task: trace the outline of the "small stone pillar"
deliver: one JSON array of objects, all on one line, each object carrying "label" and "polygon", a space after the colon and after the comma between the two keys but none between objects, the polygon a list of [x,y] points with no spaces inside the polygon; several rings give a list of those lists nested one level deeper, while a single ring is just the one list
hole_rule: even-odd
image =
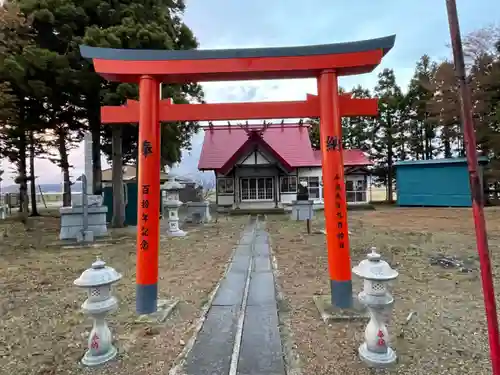
[{"label": "small stone pillar", "polygon": [[292,201],[292,213],[291,220],[302,221],[311,220],[313,217],[313,207],[314,201],[309,199],[309,195],[306,181],[301,181],[298,186],[297,200]]},{"label": "small stone pillar", "polygon": [[166,199],[163,203],[168,213],[167,215],[168,225],[167,235],[177,237],[183,237],[187,233],[179,228],[179,215],[178,213],[179,209],[183,204],[179,199],[179,192],[183,187],[181,184],[174,180],[166,180],[168,181],[164,184],[164,188],[167,192]]},{"label": "small stone pillar", "polygon": [[292,201],[292,220],[301,221],[311,220],[313,218],[314,214],[313,206],[314,202],[313,200],[303,201],[295,200],[297,201]]},{"label": "small stone pillar", "polygon": [[103,364],[109,361],[115,357],[117,353],[116,349],[112,344],[112,335],[105,319],[107,314],[116,310],[118,305],[117,299],[111,295],[111,285],[121,279],[122,275],[115,271],[115,269],[108,267],[104,261],[98,259],[92,265],[92,267],[84,271],[79,278],[74,281],[74,285],[87,289],[87,299],[81,306],[84,313],[92,317],[94,321],[93,326],[88,339],[88,349],[83,357],[81,361],[83,365],[90,366],[95,366]]},{"label": "small stone pillar", "polygon": [[358,294],[359,302],[366,306],[370,313],[371,318],[365,330],[365,342],[360,346],[358,350],[361,360],[366,363],[369,367],[381,368],[386,367],[395,363],[397,358],[394,350],[389,347],[389,336],[384,316],[392,309],[394,299],[387,289],[388,282],[397,278],[398,272],[392,268],[389,264],[381,259],[381,255],[376,252],[376,248],[372,247],[371,252],[360,264],[352,269],[353,273],[365,280],[363,291]]}]

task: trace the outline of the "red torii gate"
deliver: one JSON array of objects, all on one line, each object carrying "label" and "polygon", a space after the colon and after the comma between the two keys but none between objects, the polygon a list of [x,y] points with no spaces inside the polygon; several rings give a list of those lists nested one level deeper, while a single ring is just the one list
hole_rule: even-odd
[{"label": "red torii gate", "polygon": [[[139,122],[138,180],[139,185],[137,243],[137,264],[136,277],[137,283],[136,309],[141,315],[156,312],[158,274],[160,187],[160,121],[242,120],[251,119],[320,117],[320,131],[329,271],[331,283],[332,305],[341,308],[352,307],[352,288],[342,148],[341,116],[376,115],[376,99],[353,99],[338,93],[338,76],[371,72],[394,45],[395,35],[383,38],[347,43],[297,47],[219,50],[164,51],[160,50],[128,50],[80,46],[82,56],[93,60],[95,71],[107,80],[139,83],[139,102],[130,101],[124,106],[115,108],[107,107],[102,108],[103,122],[118,123]],[[160,83],[178,83],[259,79],[282,79],[287,78],[316,78],[318,83],[318,97],[308,96],[307,101],[260,103],[204,104],[172,104],[170,100],[160,100]]]}]

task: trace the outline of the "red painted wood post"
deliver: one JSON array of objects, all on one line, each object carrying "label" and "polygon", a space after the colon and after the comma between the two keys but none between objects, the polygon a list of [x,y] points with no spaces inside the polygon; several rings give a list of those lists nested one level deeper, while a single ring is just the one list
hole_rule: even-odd
[{"label": "red painted wood post", "polygon": [[491,361],[494,375],[500,375],[500,344],[497,312],[493,279],[490,260],[486,226],[484,214],[484,198],[478,170],[477,146],[474,126],[470,91],[466,81],[466,76],[463,52],[456,4],[455,0],[447,0],[446,2],[456,75],[460,85],[461,107],[461,114],[463,125],[464,142],[466,150],[472,199],[472,208],[476,235],[477,249],[480,260],[481,277],[488,330]]},{"label": "red painted wood post", "polygon": [[149,314],[155,312],[157,308],[158,284],[158,264],[160,233],[159,229],[160,225],[159,217],[160,207],[160,157],[161,153],[160,142],[159,103],[159,85],[157,80],[150,76],[141,76],[139,86],[140,101],[139,118],[138,173],[138,209],[136,283],[136,311],[140,314]]},{"label": "red painted wood post", "polygon": [[331,285],[331,291],[332,305],[341,308],[352,308],[352,279],[347,220],[347,210],[342,149],[342,134],[337,75],[334,71],[323,71],[318,80],[318,91],[320,99],[320,139],[322,159],[322,168],[324,192],[324,209],[327,233],[326,237],[328,256],[328,262]]}]

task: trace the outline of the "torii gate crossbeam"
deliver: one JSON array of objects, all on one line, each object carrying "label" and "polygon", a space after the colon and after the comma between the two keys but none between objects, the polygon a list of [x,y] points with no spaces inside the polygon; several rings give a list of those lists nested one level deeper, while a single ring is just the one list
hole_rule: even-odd
[{"label": "torii gate crossbeam", "polygon": [[[320,117],[320,107],[319,98],[315,95],[308,94],[305,101],[264,102],[250,103],[228,103],[206,104],[172,104],[171,98],[162,100],[159,104],[159,121],[164,122],[191,121],[216,121],[270,119],[305,118],[315,118]],[[340,99],[340,117],[376,116],[378,112],[378,100],[370,98],[351,98],[350,94],[341,94]],[[105,106],[101,108],[101,123],[105,124],[122,123],[137,123],[139,119],[139,101],[129,99],[124,106]]]}]

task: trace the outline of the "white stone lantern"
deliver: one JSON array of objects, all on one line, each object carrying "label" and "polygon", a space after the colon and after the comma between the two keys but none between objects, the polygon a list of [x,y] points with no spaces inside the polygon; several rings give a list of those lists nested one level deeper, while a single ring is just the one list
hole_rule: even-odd
[{"label": "white stone lantern", "polygon": [[164,190],[166,190],[166,199],[163,203],[167,210],[167,214],[168,226],[167,235],[177,237],[183,237],[187,233],[179,228],[179,215],[178,213],[179,209],[183,204],[179,199],[179,192],[183,189],[183,185],[174,180],[167,180],[164,186]]},{"label": "white stone lantern", "polygon": [[105,319],[107,314],[116,310],[118,306],[117,298],[111,295],[111,285],[121,279],[122,275],[118,273],[115,269],[108,267],[104,261],[97,259],[92,265],[92,267],[84,271],[79,278],[74,281],[74,285],[87,289],[87,293],[88,297],[82,305],[83,312],[93,318],[93,327],[89,335],[88,342],[88,349],[80,362],[87,366],[95,366],[103,364],[114,358],[117,354],[117,350],[112,343],[112,335]]},{"label": "white stone lantern", "polygon": [[368,366],[373,367],[382,368],[394,364],[397,358],[394,350],[389,347],[389,336],[384,316],[391,311],[394,300],[393,296],[388,291],[388,282],[397,278],[398,272],[392,268],[389,264],[381,259],[381,255],[376,252],[376,248],[372,247],[371,252],[360,264],[352,269],[353,273],[365,280],[363,291],[358,294],[359,301],[366,306],[370,314],[371,318],[365,330],[365,342],[360,346],[358,350],[360,357]]}]

